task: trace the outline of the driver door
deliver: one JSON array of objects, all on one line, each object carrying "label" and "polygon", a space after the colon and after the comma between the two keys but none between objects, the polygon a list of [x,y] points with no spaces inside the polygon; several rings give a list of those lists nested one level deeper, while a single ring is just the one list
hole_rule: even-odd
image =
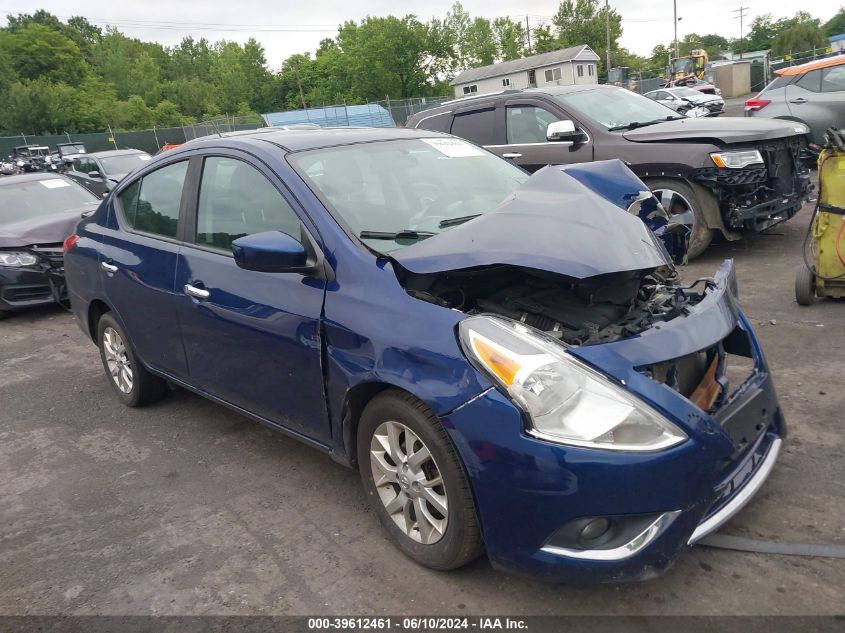
[{"label": "driver door", "polygon": [[[507,144],[486,146],[491,151],[512,161],[529,172],[534,172],[549,164],[568,164],[582,162],[589,162],[593,160],[593,144],[592,139],[580,122],[574,119],[559,108],[539,99],[514,98],[507,101],[504,108],[504,119]],[[585,132],[585,141],[577,143],[570,141],[549,141],[546,137],[546,129],[549,123],[567,119],[572,120],[576,127]]]}]

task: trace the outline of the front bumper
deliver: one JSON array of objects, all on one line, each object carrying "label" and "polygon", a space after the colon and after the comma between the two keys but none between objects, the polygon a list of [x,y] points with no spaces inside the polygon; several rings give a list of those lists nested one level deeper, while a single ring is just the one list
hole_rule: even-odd
[{"label": "front bumper", "polygon": [[0,311],[12,312],[65,300],[68,296],[63,280],[63,270],[43,266],[41,267],[30,267],[14,268],[0,267]]},{"label": "front bumper", "polygon": [[[587,449],[542,441],[526,434],[523,413],[495,388],[445,416],[444,423],[465,463],[476,500],[488,555],[494,566],[559,582],[584,583],[641,580],[654,577],[668,568],[681,550],[716,529],[742,508],[761,487],[777,459],[785,427],[764,358],[729,289],[731,276],[725,270],[719,285],[691,313],[632,339],[572,350],[660,410],[687,433],[689,440],[667,450],[651,453],[632,453]],[[738,327],[748,331],[756,369],[729,404],[731,412],[722,419],[708,415],[672,389],[643,375],[637,368],[656,360],[670,348],[674,354],[705,348],[724,338]],[[562,528],[593,517],[604,517],[637,527],[621,541],[596,548],[561,547],[556,540]]]}]

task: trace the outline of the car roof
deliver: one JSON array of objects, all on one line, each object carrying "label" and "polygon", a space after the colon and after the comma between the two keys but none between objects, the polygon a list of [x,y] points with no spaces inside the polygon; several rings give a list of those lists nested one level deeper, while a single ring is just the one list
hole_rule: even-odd
[{"label": "car roof", "polygon": [[26,174],[0,177],[0,186],[12,185],[21,183],[54,179],[69,180],[63,175],[51,173],[32,173]]},{"label": "car roof", "polygon": [[292,152],[360,143],[417,138],[447,137],[448,135],[430,131],[404,128],[362,128],[347,127],[304,129],[284,129],[268,127],[255,130],[234,132],[204,137],[185,143],[180,149],[203,147],[217,147],[238,144],[272,143],[287,151]]},{"label": "car roof", "polygon": [[774,71],[777,76],[791,76],[803,74],[815,70],[845,64],[845,54],[837,56],[813,61],[803,64],[780,69]]},{"label": "car roof", "polygon": [[84,157],[91,156],[101,158],[113,156],[141,154],[148,154],[145,151],[137,149],[121,149],[117,150],[111,150],[95,152],[86,152],[73,155],[76,157]]},{"label": "car roof", "polygon": [[444,114],[464,105],[470,105],[474,102],[482,103],[487,100],[491,100],[506,97],[513,97],[521,95],[539,95],[556,96],[596,90],[625,90],[624,88],[603,84],[576,84],[572,85],[550,86],[538,88],[530,88],[522,90],[512,89],[464,97],[445,102],[438,106],[418,112],[410,117],[408,121],[415,121],[439,114]]}]

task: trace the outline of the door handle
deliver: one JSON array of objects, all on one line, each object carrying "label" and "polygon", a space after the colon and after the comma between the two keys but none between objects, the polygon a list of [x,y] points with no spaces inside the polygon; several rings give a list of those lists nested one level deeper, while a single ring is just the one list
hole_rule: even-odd
[{"label": "door handle", "polygon": [[114,265],[105,262],[101,262],[100,267],[101,265],[101,269],[110,274],[112,274],[118,271],[118,267]]},{"label": "door handle", "polygon": [[791,100],[788,102],[795,104],[802,104],[807,102],[807,99],[799,97]]},{"label": "door handle", "polygon": [[502,154],[502,157],[506,159],[512,159],[521,158],[523,154],[519,153],[506,153]]},{"label": "door handle", "polygon": [[197,299],[202,300],[208,299],[210,295],[210,291],[189,284],[185,284],[183,288],[185,294],[189,296]]}]

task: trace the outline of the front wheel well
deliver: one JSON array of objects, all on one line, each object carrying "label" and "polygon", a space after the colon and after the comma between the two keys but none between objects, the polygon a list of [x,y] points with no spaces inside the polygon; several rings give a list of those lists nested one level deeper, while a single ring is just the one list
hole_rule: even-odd
[{"label": "front wheel well", "polygon": [[357,466],[357,436],[358,426],[362,413],[369,402],[379,394],[387,390],[406,391],[392,384],[381,382],[369,382],[356,385],[348,390],[345,397],[342,412],[342,433],[343,443],[349,465],[356,469]]},{"label": "front wheel well", "polygon": [[92,339],[96,344],[97,340],[98,322],[103,315],[111,311],[108,305],[104,302],[100,300],[95,300],[90,303],[88,311],[88,318],[87,322],[89,334]]}]

